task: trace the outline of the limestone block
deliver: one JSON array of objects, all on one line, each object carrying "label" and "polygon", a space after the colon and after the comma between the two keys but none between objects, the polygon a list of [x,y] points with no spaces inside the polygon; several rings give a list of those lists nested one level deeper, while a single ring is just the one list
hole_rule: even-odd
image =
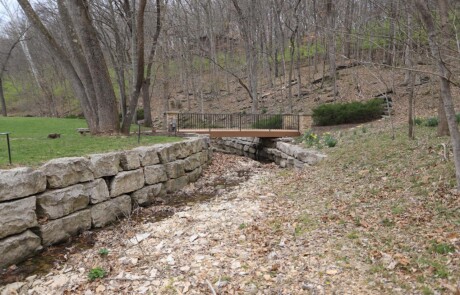
[{"label": "limestone block", "polygon": [[93,181],[88,183],[83,184],[84,186],[84,190],[89,197],[90,198],[90,202],[91,204],[95,204],[106,200],[110,198],[110,194],[106,182],[102,179],[97,179]]},{"label": "limestone block", "polygon": [[209,151],[207,150],[203,150],[200,154],[200,162],[202,165],[208,162],[209,158],[208,160],[208,155]]},{"label": "limestone block", "polygon": [[46,176],[40,171],[35,171],[30,168],[15,168],[17,169],[4,170],[0,170],[0,201],[4,201],[16,199],[28,196],[37,193],[44,191],[46,188]]},{"label": "limestone block", "polygon": [[177,159],[184,159],[188,157],[194,153],[193,150],[193,144],[192,146],[193,141],[192,141],[188,140],[190,141],[185,141],[178,143],[176,143],[177,151]]},{"label": "limestone block", "polygon": [[87,207],[89,203],[89,197],[88,193],[85,189],[84,185],[80,184],[79,184],[62,189],[48,191],[37,196],[37,214],[39,218],[45,217],[49,219],[56,219]]},{"label": "limestone block", "polygon": [[296,162],[301,163],[304,165],[303,163],[297,160],[296,161],[293,157],[285,156],[287,157],[283,157],[279,158],[279,166],[282,168],[294,168]]},{"label": "limestone block", "polygon": [[200,177],[202,173],[202,169],[203,168],[199,167],[198,168],[187,174],[189,179],[188,180],[189,183],[196,182]]},{"label": "limestone block", "polygon": [[81,157],[73,157],[71,158],[60,158],[51,160],[41,167],[41,169],[46,176],[49,188],[61,188],[65,187],[81,182],[92,181],[94,177],[90,161],[88,159]]},{"label": "limestone block", "polygon": [[37,226],[37,220],[35,212],[36,204],[36,197],[32,196],[24,199],[8,202],[0,203],[0,239],[12,235],[20,233],[24,231],[29,228]]},{"label": "limestone block", "polygon": [[8,266],[22,261],[31,256],[38,251],[42,249],[41,244],[40,238],[29,230],[19,235],[11,236],[7,238],[0,241],[0,269]]},{"label": "limestone block", "polygon": [[185,175],[185,169],[184,171],[185,161],[183,160],[176,160],[178,161],[171,162],[164,165],[168,178],[178,178]]},{"label": "limestone block", "polygon": [[129,216],[131,212],[131,197],[128,195],[123,195],[105,202],[99,203],[91,207],[91,218],[93,227],[102,227],[115,221],[119,218]]},{"label": "limestone block", "polygon": [[204,150],[209,148],[210,146],[210,139],[207,135],[206,137],[201,137],[197,140],[200,146],[201,146],[200,150]]},{"label": "limestone block", "polygon": [[112,153],[98,154],[89,155],[89,159],[93,167],[94,177],[97,178],[116,175],[120,171],[123,169],[120,166],[120,159],[121,153],[113,152]]},{"label": "limestone block", "polygon": [[167,144],[157,145],[158,150],[158,154],[160,161],[160,163],[164,164],[169,162],[169,153],[168,149],[169,145]]},{"label": "limestone block", "polygon": [[120,162],[122,169],[126,171],[133,170],[140,168],[140,160],[138,151],[132,150],[130,151],[126,151],[120,154]]},{"label": "limestone block", "polygon": [[161,182],[167,181],[168,179],[165,168],[163,165],[154,165],[152,166],[148,166],[144,167],[145,181],[146,184],[155,184]]},{"label": "limestone block", "polygon": [[162,164],[165,164],[174,161],[179,158],[178,157],[179,151],[178,145],[179,146],[176,142],[172,144],[165,144],[158,146],[158,155]]},{"label": "limestone block", "polygon": [[205,148],[202,146],[206,145],[206,143],[205,139],[201,138],[197,138],[199,139],[193,139],[187,142],[191,146],[192,154],[195,154],[199,152]]},{"label": "limestone block", "polygon": [[214,150],[210,148],[211,149],[205,150],[203,151],[206,151],[207,155],[207,163],[211,163],[212,162],[213,154]]},{"label": "limestone block", "polygon": [[168,180],[165,185],[167,194],[168,193],[172,193],[178,191],[184,187],[188,184],[188,176],[184,176],[177,178]]},{"label": "limestone block", "polygon": [[158,156],[158,148],[155,146],[149,146],[147,147],[139,147],[132,150],[136,152],[137,152],[139,156],[141,166],[145,167],[146,166],[154,165],[160,163],[160,160]]},{"label": "limestone block", "polygon": [[234,143],[233,146],[236,150],[241,151],[243,150],[243,145],[238,143]]},{"label": "limestone block", "polygon": [[201,152],[192,155],[184,160],[184,168],[186,172],[189,172],[194,170],[199,167],[200,167],[201,163]]},{"label": "limestone block", "polygon": [[303,149],[302,147],[283,142],[277,142],[276,144],[276,148],[282,152],[304,163],[306,163],[310,165],[313,165],[320,161],[326,157],[326,155],[322,154],[317,151],[313,150]]},{"label": "limestone block", "polygon": [[131,198],[132,198],[134,203],[139,205],[140,206],[147,206],[154,202],[156,198],[161,196],[162,189],[163,185],[162,183],[158,183],[158,184],[147,186],[131,194]]},{"label": "limestone block", "polygon": [[53,220],[43,225],[41,225],[39,230],[43,245],[46,246],[58,243],[67,240],[71,237],[91,228],[91,210],[87,209],[88,210],[83,210],[64,217],[60,219]]},{"label": "limestone block", "polygon": [[144,186],[144,174],[143,169],[137,169],[137,170],[121,172],[114,177],[110,183],[110,196],[113,197],[138,190]]}]

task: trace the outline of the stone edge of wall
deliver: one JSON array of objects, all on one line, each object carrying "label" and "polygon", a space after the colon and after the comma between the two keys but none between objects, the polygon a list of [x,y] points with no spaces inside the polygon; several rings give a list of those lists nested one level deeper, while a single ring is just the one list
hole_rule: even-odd
[{"label": "stone edge of wall", "polygon": [[264,139],[239,137],[241,138],[217,138],[211,139],[211,144],[214,148],[217,151],[249,157],[253,159],[262,158],[275,162],[279,166],[283,168],[297,168],[301,169],[306,166],[314,165],[325,158],[326,156],[318,151],[311,149],[306,149],[290,143],[290,139]]},{"label": "stone edge of wall", "polygon": [[74,157],[53,159],[37,169],[24,167],[7,170],[0,170],[0,254],[0,269],[20,262],[32,256],[44,247],[65,241],[69,238],[91,228],[98,228],[106,226],[123,217],[129,215],[136,206],[148,206],[157,198],[179,190],[189,183],[198,180],[204,167],[209,164],[212,158],[212,151],[208,137],[201,136],[194,138],[188,138],[182,142],[139,147],[131,150],[90,155],[86,157]]}]

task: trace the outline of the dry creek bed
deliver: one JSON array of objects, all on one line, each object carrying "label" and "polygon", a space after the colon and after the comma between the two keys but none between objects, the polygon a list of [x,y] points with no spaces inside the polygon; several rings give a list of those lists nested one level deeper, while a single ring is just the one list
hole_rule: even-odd
[{"label": "dry creek bed", "polygon": [[[251,244],[243,232],[244,228],[263,216],[262,204],[275,195],[264,193],[260,183],[274,170],[278,169],[274,164],[263,164],[246,158],[216,153],[213,163],[204,173],[203,177],[195,184],[191,184],[178,193],[170,195],[148,208],[139,208],[131,216],[108,228],[92,232],[86,232],[68,243],[57,247],[51,247],[39,256],[31,259],[20,265],[12,267],[1,274],[1,294],[183,294],[206,294],[211,292],[239,293],[245,290],[255,294],[259,288],[251,281],[247,262],[252,255]],[[91,281],[88,276],[89,272],[96,267],[102,268],[106,273],[104,278]],[[108,255],[99,255],[99,249],[108,249]],[[240,279],[244,279],[239,284],[234,284]]]},{"label": "dry creek bed", "polygon": [[[411,270],[405,270],[405,259],[380,251],[375,262],[369,260],[373,252],[371,236],[359,235],[363,229],[354,222],[340,222],[347,219],[354,220],[346,209],[342,215],[339,209],[343,207],[341,196],[334,192],[335,187],[351,185],[348,178],[325,171],[325,167],[307,167],[301,171],[281,169],[273,164],[263,164],[246,158],[215,153],[213,163],[207,168],[199,181],[186,187],[179,193],[158,201],[153,207],[135,210],[133,215],[108,228],[83,234],[70,243],[48,249],[40,256],[8,270],[0,276],[0,294],[248,294],[422,294]],[[432,294],[457,294],[455,280],[435,279],[446,291]],[[103,278],[90,280],[87,274],[98,266],[106,272]],[[454,253],[449,256],[454,269],[459,257]],[[99,255],[100,249],[108,249],[108,255]],[[383,265],[377,269],[374,265]]]}]

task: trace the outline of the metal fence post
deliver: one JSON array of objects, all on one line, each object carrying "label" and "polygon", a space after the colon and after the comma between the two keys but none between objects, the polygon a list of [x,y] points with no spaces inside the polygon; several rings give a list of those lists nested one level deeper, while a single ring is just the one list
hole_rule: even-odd
[{"label": "metal fence post", "polygon": [[242,128],[241,124],[242,126],[242,114],[239,114],[239,128],[240,132]]}]

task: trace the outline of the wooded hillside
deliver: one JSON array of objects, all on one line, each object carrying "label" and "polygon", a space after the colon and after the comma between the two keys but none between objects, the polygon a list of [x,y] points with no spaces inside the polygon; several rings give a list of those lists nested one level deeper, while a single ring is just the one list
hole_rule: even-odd
[{"label": "wooded hillside", "polygon": [[[29,1],[19,0],[20,7],[7,1],[1,1],[8,17],[3,23],[1,43],[1,82],[5,101],[4,114],[62,117],[83,114],[92,126],[113,125],[107,129],[100,127],[100,132],[117,131],[117,112],[124,119],[121,128],[126,132],[137,109],[145,109],[145,125],[151,125],[152,115],[156,125],[161,126],[164,111],[171,109],[183,111],[206,112],[212,111],[292,113],[309,112],[313,106],[326,102],[368,99],[391,90],[401,97],[429,80],[437,87],[437,78],[446,74],[441,73],[430,49],[429,29],[421,8],[425,7],[434,21],[435,47],[440,48],[440,59],[448,74],[447,81],[456,88],[460,81],[456,72],[460,55],[459,27],[460,7],[458,1],[344,0],[337,1],[299,0],[108,0],[86,1],[39,1],[31,7]],[[435,90],[429,93],[429,98],[439,96]],[[427,98],[425,93],[414,93]]]}]

